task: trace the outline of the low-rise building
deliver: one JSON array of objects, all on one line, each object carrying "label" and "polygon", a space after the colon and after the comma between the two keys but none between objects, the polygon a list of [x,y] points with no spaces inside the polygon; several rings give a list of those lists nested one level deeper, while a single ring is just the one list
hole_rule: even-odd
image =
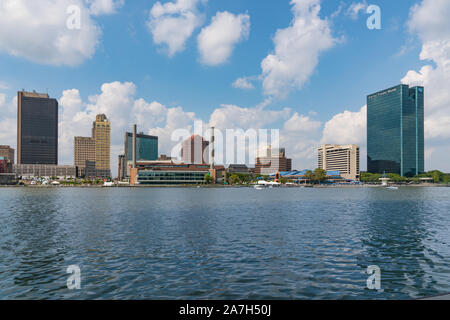
[{"label": "low-rise building", "polygon": [[[275,179],[279,173],[279,177],[298,183],[309,183],[310,181],[308,177],[307,176],[308,171],[314,171],[312,170],[303,170],[299,171],[297,170],[293,170],[295,171],[279,172],[273,173],[268,176],[272,179]],[[330,182],[344,182],[347,180],[341,176],[339,171],[327,171],[326,173],[327,181]]]},{"label": "low-rise building", "polygon": [[12,173],[12,165],[11,161],[7,158],[6,157],[0,156],[0,173]]},{"label": "low-rise building", "polygon": [[15,150],[9,146],[7,145],[0,145],[0,157],[3,157],[10,161],[10,163],[14,164],[15,160]]},{"label": "low-rise building", "polygon": [[252,170],[244,164],[230,164],[227,169],[227,172],[230,174],[234,174],[238,173],[243,174],[251,174],[252,172]]},{"label": "low-rise building", "polygon": [[[137,175],[136,179],[139,184],[144,185],[165,185],[188,184],[202,184],[205,180],[205,176],[210,173],[210,166],[206,164],[194,164],[176,163],[169,161],[146,161],[142,162],[137,162],[136,167]],[[226,175],[226,171],[224,166],[215,166],[217,182],[224,182]]]},{"label": "low-rise building", "polygon": [[28,164],[14,164],[13,167],[13,172],[18,176],[24,178],[32,178],[43,177],[50,178],[54,177],[63,178],[76,178],[78,175],[78,169],[76,166],[64,165],[50,165]]}]

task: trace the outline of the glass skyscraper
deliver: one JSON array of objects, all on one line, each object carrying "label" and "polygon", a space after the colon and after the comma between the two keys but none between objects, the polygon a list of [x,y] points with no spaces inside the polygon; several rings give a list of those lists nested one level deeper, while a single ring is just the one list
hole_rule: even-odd
[{"label": "glass skyscraper", "polygon": [[367,160],[368,172],[373,173],[395,173],[405,176],[412,176],[424,172],[424,87],[410,87],[407,85],[399,85],[367,96]]},{"label": "glass skyscraper", "polygon": [[[158,159],[158,137],[144,134],[140,133],[136,135],[136,161],[153,161]],[[125,164],[132,160],[132,133],[127,132],[125,135]]]},{"label": "glass skyscraper", "polygon": [[32,92],[18,91],[17,141],[17,164],[45,164],[58,165],[58,103],[56,99],[49,98],[48,94],[43,94]]}]

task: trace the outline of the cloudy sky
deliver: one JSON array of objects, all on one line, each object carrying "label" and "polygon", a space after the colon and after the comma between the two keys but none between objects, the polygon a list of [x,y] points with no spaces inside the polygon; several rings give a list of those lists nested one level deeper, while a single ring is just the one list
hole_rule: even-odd
[{"label": "cloudy sky", "polygon": [[[78,135],[88,136],[96,113],[105,113],[112,121],[112,170],[116,172],[117,155],[122,152],[124,132],[137,122],[139,130],[160,136],[160,153],[169,153],[173,144],[170,139],[172,131],[182,128],[191,129],[196,119],[220,128],[280,128],[281,143],[297,169],[316,167],[316,147],[321,143],[356,143],[362,146],[362,169],[366,169],[365,148],[365,101],[368,94],[402,83],[425,86],[426,169],[450,170],[450,0],[357,1],[345,0],[173,0],[169,1],[125,0],[0,0],[0,144],[16,145],[16,94],[22,89],[48,93],[60,102],[59,158],[61,164],[73,164],[73,136]],[[367,6],[375,4],[381,8],[381,30],[367,29]],[[80,23],[78,30],[75,9],[79,7]]]}]

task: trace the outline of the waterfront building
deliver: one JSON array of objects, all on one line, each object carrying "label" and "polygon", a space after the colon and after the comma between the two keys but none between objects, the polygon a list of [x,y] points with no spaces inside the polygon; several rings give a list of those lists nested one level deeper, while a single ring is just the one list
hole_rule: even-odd
[{"label": "waterfront building", "polygon": [[245,174],[251,174],[252,172],[250,168],[249,168],[244,164],[230,164],[227,169],[227,172],[230,174],[234,174],[238,173]]},{"label": "waterfront building", "polygon": [[127,175],[127,166],[125,162],[125,155],[119,155],[118,158],[118,177],[119,181],[124,180]]},{"label": "waterfront building", "polygon": [[14,158],[15,152],[15,150],[14,149],[7,145],[0,145],[0,157],[3,157],[10,161],[12,163],[16,162],[15,161],[15,156]]},{"label": "waterfront building", "polygon": [[[146,185],[165,185],[188,184],[200,184],[204,182],[206,173],[207,175],[210,171],[210,165],[206,164],[195,164],[175,163],[171,161],[145,161],[136,163],[136,173],[137,175],[136,180],[139,184]],[[224,166],[213,166],[217,174],[216,178],[218,183],[225,181],[226,173]]]},{"label": "waterfront building", "polygon": [[48,94],[43,94],[34,92],[18,91],[17,137],[17,164],[46,164],[57,165],[58,161],[58,103],[56,99],[49,98]]},{"label": "waterfront building", "polygon": [[282,171],[284,172],[292,170],[292,159],[286,157],[285,148],[273,148],[269,145],[267,146],[259,153],[255,163],[255,174],[269,175],[278,171]]},{"label": "waterfront building", "polygon": [[[285,179],[290,180],[296,183],[302,184],[303,183],[309,183],[310,181],[307,175],[308,171],[315,171],[313,170],[300,170],[302,171],[295,170],[292,171],[280,172],[273,173],[269,175],[269,179],[276,179],[278,175],[278,177]],[[346,179],[342,177],[339,171],[327,171],[326,174],[327,178],[327,182],[337,183],[341,183],[346,182]]]},{"label": "waterfront building", "polygon": [[367,160],[368,172],[373,173],[395,173],[404,176],[413,176],[424,172],[424,88],[419,86],[409,88],[410,86],[402,84],[385,90],[383,90],[367,96]]},{"label": "waterfront building", "polygon": [[13,171],[17,176],[31,178],[44,177],[49,179],[53,177],[64,178],[76,178],[78,175],[78,170],[76,166],[62,165],[54,165],[32,164],[13,164]]},{"label": "waterfront building", "polygon": [[[92,137],[74,137],[74,165],[78,167],[80,176],[88,178],[96,178],[94,177],[105,178],[111,176],[110,165],[110,124],[105,115],[101,114],[96,116],[96,120],[93,122]],[[92,166],[96,169],[93,171]]]},{"label": "waterfront building", "polygon": [[[158,136],[147,135],[143,133],[137,133],[136,136],[136,161],[154,161],[158,159]],[[125,144],[124,148],[125,152],[125,162],[128,166],[131,163],[133,156],[132,157],[133,149],[132,142],[133,138],[133,134],[129,132],[125,132]]]},{"label": "waterfront building", "polygon": [[360,147],[356,145],[340,145],[326,144],[318,147],[318,168],[328,171],[339,171],[341,176],[346,179],[355,180],[359,180],[360,176]]},{"label": "waterfront building", "polygon": [[7,158],[2,156],[0,156],[0,173],[6,174],[7,173],[12,173],[12,165],[11,161]]},{"label": "waterfront building", "polygon": [[110,165],[110,145],[111,125],[107,118],[105,114],[100,114],[96,116],[96,119],[93,123],[92,136],[95,141],[95,162],[96,170],[98,170],[99,176],[106,177],[111,176]]},{"label": "waterfront building", "polygon": [[182,162],[189,164],[202,164],[209,163],[209,156],[205,149],[209,146],[209,142],[202,137],[198,135],[193,135],[182,142],[181,150],[181,154]]},{"label": "waterfront building", "polygon": [[86,162],[95,162],[95,140],[91,137],[74,137],[74,165],[78,167],[80,176],[85,176],[85,172]]}]

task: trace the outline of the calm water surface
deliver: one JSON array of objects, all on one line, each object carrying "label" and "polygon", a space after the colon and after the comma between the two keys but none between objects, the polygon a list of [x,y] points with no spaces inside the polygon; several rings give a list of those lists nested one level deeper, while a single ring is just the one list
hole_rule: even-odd
[{"label": "calm water surface", "polygon": [[[291,188],[259,190],[243,188],[217,189],[190,188],[96,189],[51,188],[47,189],[18,188],[0,188],[0,299],[7,299],[328,299],[408,299],[450,292],[450,188],[401,188],[395,191],[379,188],[325,189]],[[371,264],[381,268],[381,292],[366,289],[366,269]],[[69,290],[66,285],[68,265],[78,265],[81,270],[81,290]]]}]

